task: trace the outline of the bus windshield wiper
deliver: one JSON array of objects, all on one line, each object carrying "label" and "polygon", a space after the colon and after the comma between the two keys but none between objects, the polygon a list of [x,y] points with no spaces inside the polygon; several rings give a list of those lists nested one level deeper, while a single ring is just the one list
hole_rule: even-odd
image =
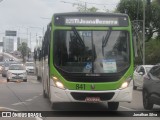
[{"label": "bus windshield wiper", "polygon": [[104,56],[104,46],[105,48],[107,44],[111,33],[111,29],[112,30],[110,26],[109,29],[109,30],[106,35],[104,39],[102,39],[102,52]]},{"label": "bus windshield wiper", "polygon": [[78,41],[81,46],[85,48],[85,45],[82,39],[77,31],[75,27],[72,27],[72,29],[74,33],[75,34]]}]

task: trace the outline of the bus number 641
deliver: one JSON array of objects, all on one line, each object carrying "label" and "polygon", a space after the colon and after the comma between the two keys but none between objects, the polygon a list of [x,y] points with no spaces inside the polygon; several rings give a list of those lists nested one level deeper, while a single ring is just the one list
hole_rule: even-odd
[{"label": "bus number 641", "polygon": [[85,90],[85,84],[76,84],[76,89],[79,90]]}]

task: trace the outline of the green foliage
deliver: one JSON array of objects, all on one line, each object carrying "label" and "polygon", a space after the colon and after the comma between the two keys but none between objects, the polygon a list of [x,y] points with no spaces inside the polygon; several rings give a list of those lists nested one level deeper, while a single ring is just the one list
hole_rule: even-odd
[{"label": "green foliage", "polygon": [[147,5],[146,8],[146,31],[147,41],[148,41],[150,40],[154,33],[158,32],[158,37],[160,37],[160,20],[159,22],[160,16],[160,11],[159,13],[160,9],[160,5],[158,5],[156,1],[153,1],[151,5]]},{"label": "green foliage", "polygon": [[84,4],[77,3],[79,4],[76,3],[72,6],[77,6],[78,12],[93,12],[91,13],[97,12],[98,8],[94,7],[89,8]]},{"label": "green foliage", "polygon": [[132,22],[132,20],[138,20],[136,19],[142,20],[143,18],[143,11],[142,7],[143,9],[143,4],[142,0],[138,0],[138,3],[137,0],[120,0],[120,2],[117,7],[117,10],[115,10],[121,13],[127,13],[129,16]]},{"label": "green foliage", "polygon": [[160,63],[160,39],[152,39],[148,42],[146,42],[146,64],[155,64]]},{"label": "green foliage", "polygon": [[24,42],[19,46],[18,51],[20,51],[23,59],[23,62],[25,62],[25,56],[27,56],[30,51],[31,50],[27,47],[27,43]]},{"label": "green foliage", "polygon": [[[145,47],[145,64],[154,64],[152,65],[159,63],[160,63],[160,39],[152,39],[150,40],[148,41],[150,42],[146,42]],[[142,58],[139,56],[135,58],[135,64],[137,65],[144,64],[142,62]]]},{"label": "green foliage", "polygon": [[[146,4],[145,2],[145,8],[146,16],[145,21],[146,19],[145,25],[146,41],[149,41],[152,37],[154,33],[158,32],[158,37],[160,37],[160,11],[159,13],[160,9],[160,4],[159,0],[155,0],[151,2],[151,0],[145,0]],[[120,2],[117,7],[117,8],[116,12],[117,11],[121,13],[127,13],[129,16],[131,20],[131,21],[136,20],[143,20],[143,0],[120,0]],[[142,23],[140,26],[140,31],[142,31]]]}]

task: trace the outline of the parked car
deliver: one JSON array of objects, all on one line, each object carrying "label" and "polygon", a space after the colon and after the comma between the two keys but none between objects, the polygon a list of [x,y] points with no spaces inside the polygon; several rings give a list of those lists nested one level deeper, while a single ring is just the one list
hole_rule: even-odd
[{"label": "parked car", "polygon": [[26,65],[25,63],[27,73],[34,73],[35,71],[35,67],[34,62],[26,62]]},{"label": "parked car", "polygon": [[137,89],[137,87],[138,87],[142,88],[143,86],[144,76],[147,75],[148,71],[154,66],[152,65],[139,65],[141,66],[137,66],[134,72],[133,77],[133,89]]},{"label": "parked car", "polygon": [[25,66],[21,64],[13,64],[9,66],[7,73],[7,82],[11,81],[24,80],[22,81],[27,82],[27,74]]},{"label": "parked car", "polygon": [[142,90],[143,100],[143,104],[144,108],[150,110],[152,109],[154,104],[160,105],[160,65],[155,65],[155,66],[151,68],[151,69],[148,73],[144,78],[143,91]]}]

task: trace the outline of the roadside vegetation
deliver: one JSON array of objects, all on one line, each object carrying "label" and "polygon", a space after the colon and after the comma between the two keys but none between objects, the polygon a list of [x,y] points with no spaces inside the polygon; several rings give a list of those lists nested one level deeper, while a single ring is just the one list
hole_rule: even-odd
[{"label": "roadside vegetation", "polygon": [[26,58],[29,54],[31,51],[29,47],[28,48],[27,43],[24,42],[19,46],[18,51],[21,52],[22,57],[24,64],[26,62]]},{"label": "roadside vegetation", "polygon": [[[146,15],[145,22],[145,64],[155,64],[160,63],[160,1],[158,0],[145,0],[145,11]],[[137,34],[137,38],[140,43],[142,43],[142,37],[143,29],[142,31],[143,25],[143,0],[120,0],[120,2],[117,6],[116,12],[125,13],[127,13],[129,16],[133,24],[133,31]],[[140,53],[138,53],[138,57],[135,57],[135,64],[142,64],[142,55],[140,57]],[[139,50],[142,54],[142,49],[141,50]],[[142,47],[142,45],[141,44],[141,49]],[[140,35],[142,36],[139,36]]]}]

